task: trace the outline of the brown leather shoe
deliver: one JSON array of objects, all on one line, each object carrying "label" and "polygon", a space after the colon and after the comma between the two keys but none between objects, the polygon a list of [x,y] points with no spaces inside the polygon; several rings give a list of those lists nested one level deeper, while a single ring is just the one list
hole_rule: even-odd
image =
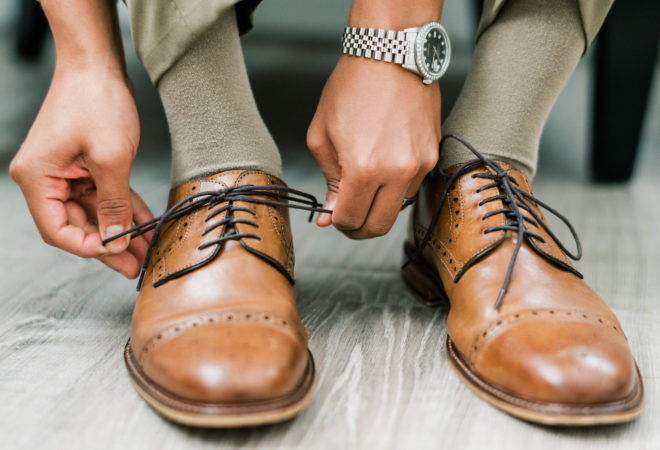
[{"label": "brown leather shoe", "polygon": [[139,227],[142,232],[155,227],[155,234],[140,282],[141,286],[133,316],[131,337],[125,348],[125,361],[135,389],[156,411],[177,422],[196,426],[229,427],[271,423],[293,417],[311,401],[316,378],[313,358],[307,347],[307,334],[297,312],[293,284],[294,255],[287,206],[316,211],[319,205],[313,197],[287,188],[282,181],[263,172],[238,170],[223,172],[202,180],[187,183],[172,190],[169,203],[171,209],[159,219]]},{"label": "brown leather shoe", "polygon": [[[641,414],[643,393],[642,381],[620,324],[611,310],[587,285],[566,257],[579,258],[581,251],[577,237],[567,220],[533,197],[531,185],[524,174],[503,163],[485,159],[459,137],[451,136],[462,142],[477,155],[477,159],[452,169],[446,174],[434,174],[426,180],[413,213],[408,241],[405,246],[404,281],[428,305],[449,301],[447,351],[450,362],[462,381],[481,398],[515,416],[543,424],[583,425],[616,423],[630,420]],[[540,210],[540,205],[566,222],[576,239],[578,254],[572,256],[551,232]]]}]

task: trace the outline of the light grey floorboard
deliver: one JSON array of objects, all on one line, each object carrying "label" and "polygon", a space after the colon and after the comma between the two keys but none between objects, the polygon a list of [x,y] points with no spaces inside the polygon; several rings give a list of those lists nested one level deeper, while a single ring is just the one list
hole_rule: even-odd
[{"label": "light grey floorboard", "polygon": [[[22,139],[47,84],[52,56],[33,66],[12,63],[6,41],[0,40],[0,197],[2,217],[0,245],[0,448],[137,449],[243,448],[286,449],[346,448],[585,449],[660,449],[659,395],[660,351],[656,343],[660,325],[660,212],[658,172],[660,168],[660,89],[656,89],[649,113],[637,176],[630,185],[600,186],[586,182],[585,156],[588,61],[581,65],[555,108],[544,137],[541,167],[536,184],[537,195],[566,214],[575,225],[585,247],[585,257],[579,264],[589,282],[616,311],[626,331],[646,382],[647,406],[641,418],[631,424],[600,428],[572,429],[535,426],[507,416],[474,397],[454,376],[444,356],[446,309],[430,309],[416,302],[400,281],[398,268],[406,218],[404,213],[388,237],[366,242],[352,242],[333,231],[321,230],[307,223],[305,214],[292,213],[297,257],[297,295],[302,318],[307,326],[320,377],[316,396],[309,408],[293,421],[268,427],[220,431],[192,429],[175,425],[154,414],[130,387],[122,361],[122,348],[128,336],[135,285],[93,261],[85,261],[44,246],[38,237],[19,192],[7,175],[6,164]],[[162,210],[168,190],[167,136],[160,106],[130,51],[130,67],[137,85],[143,124],[142,148],[133,173],[134,185],[156,212]],[[302,146],[302,135],[291,133],[279,136],[287,163],[285,177],[292,186],[323,196],[321,176]],[[258,98],[264,97],[265,116],[269,121],[267,74],[254,56],[260,54],[258,35],[246,44]],[[285,120],[271,124],[275,134],[299,129]],[[321,80],[327,63],[317,70]]]}]

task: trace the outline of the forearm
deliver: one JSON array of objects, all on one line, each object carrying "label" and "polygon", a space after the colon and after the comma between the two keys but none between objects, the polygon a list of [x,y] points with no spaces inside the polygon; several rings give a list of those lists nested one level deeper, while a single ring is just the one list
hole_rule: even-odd
[{"label": "forearm", "polygon": [[440,21],[441,19],[444,0],[353,0],[349,18],[349,26],[392,29],[398,30],[420,25],[430,21]]},{"label": "forearm", "polygon": [[57,58],[57,67],[62,68],[86,69],[91,67],[112,72],[119,72],[125,76],[125,63],[118,22],[116,6],[114,0],[42,0],[42,6],[47,17],[53,34]]}]

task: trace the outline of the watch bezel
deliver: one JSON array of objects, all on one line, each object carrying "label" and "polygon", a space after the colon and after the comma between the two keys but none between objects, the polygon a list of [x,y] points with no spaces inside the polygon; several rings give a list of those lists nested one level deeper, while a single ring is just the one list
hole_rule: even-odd
[{"label": "watch bezel", "polygon": [[[451,54],[451,48],[448,34],[443,26],[437,22],[429,22],[420,28],[415,41],[415,62],[419,71],[423,76],[426,79],[434,81],[439,80],[445,73],[449,65]],[[428,34],[435,29],[439,30],[445,43],[446,51],[445,58],[439,72],[435,73],[431,72],[428,68],[423,54],[424,48],[424,44],[427,39]]]}]

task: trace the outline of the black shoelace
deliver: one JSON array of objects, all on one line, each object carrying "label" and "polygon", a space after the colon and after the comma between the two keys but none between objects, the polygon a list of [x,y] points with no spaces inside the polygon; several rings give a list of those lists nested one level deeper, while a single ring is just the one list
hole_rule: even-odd
[{"label": "black shoelace", "polygon": [[218,238],[205,242],[199,246],[199,250],[231,240],[250,239],[262,240],[256,233],[239,233],[234,225],[239,223],[258,228],[257,223],[251,220],[234,218],[234,212],[241,211],[256,215],[254,209],[234,204],[238,202],[266,205],[276,207],[284,207],[309,211],[310,215],[308,221],[312,221],[314,213],[333,213],[329,210],[325,210],[313,195],[284,186],[278,185],[244,185],[195,193],[181,200],[160,216],[102,241],[104,245],[113,240],[129,234],[133,238],[154,230],[141,269],[137,289],[141,287],[152,252],[162,227],[167,223],[194,212],[206,206],[210,211],[204,221],[208,222],[221,213],[226,212],[225,218],[215,222],[206,227],[202,236],[221,226],[225,226],[223,233]]},{"label": "black shoelace", "polygon": [[[569,265],[563,263],[540,249],[536,244],[534,240],[545,243],[545,239],[540,235],[530,230],[528,225],[545,230],[554,243],[572,260],[579,260],[582,255],[581,244],[574,228],[567,218],[549,206],[528,193],[520,189],[516,180],[498,162],[485,157],[460,136],[449,134],[444,136],[440,144],[440,149],[446,140],[452,138],[460,142],[474,154],[477,158],[461,165],[450,175],[440,174],[448,178],[447,179],[441,198],[416,254],[411,258],[417,261],[421,261],[423,251],[430,241],[439,218],[450,189],[461,176],[478,168],[485,167],[490,169],[491,173],[478,173],[471,175],[475,178],[485,178],[493,181],[479,188],[478,193],[494,187],[498,188],[498,194],[481,200],[480,205],[499,200],[503,202],[503,207],[485,214],[482,220],[497,214],[504,214],[507,220],[504,225],[489,227],[483,233],[491,233],[496,231],[517,232],[518,238],[506,274],[505,279],[494,307],[499,308],[510,285],[516,260],[523,243],[527,242],[532,249],[539,255],[552,263],[557,264],[581,277],[579,273]],[[575,242],[577,249],[575,253],[571,253],[553,233],[538,214],[534,210],[529,202],[541,207],[562,221],[568,228]],[[404,267],[412,261],[405,262]],[[530,215],[523,214],[524,210]]]}]

